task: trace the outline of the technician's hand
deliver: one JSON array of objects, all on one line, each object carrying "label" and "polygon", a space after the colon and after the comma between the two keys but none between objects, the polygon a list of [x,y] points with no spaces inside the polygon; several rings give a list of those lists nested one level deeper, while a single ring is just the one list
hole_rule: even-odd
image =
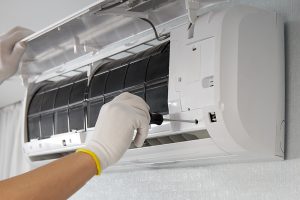
[{"label": "technician's hand", "polygon": [[13,75],[17,72],[20,60],[24,53],[25,49],[25,44],[20,43],[19,41],[31,34],[34,33],[30,30],[25,28],[20,27],[16,27],[0,37],[0,83],[6,79]]},{"label": "technician's hand", "polygon": [[119,160],[129,147],[132,141],[135,129],[137,133],[134,139],[135,146],[141,147],[148,134],[150,120],[149,111],[149,107],[143,99],[127,92],[116,97],[110,102],[104,105],[101,110],[96,124],[94,133],[91,140],[87,144],[85,148],[96,154],[99,159],[102,170],[115,163]]}]

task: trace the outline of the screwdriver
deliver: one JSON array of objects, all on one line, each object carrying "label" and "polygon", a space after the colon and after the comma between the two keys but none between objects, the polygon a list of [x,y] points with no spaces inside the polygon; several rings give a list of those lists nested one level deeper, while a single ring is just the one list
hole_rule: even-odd
[{"label": "screwdriver", "polygon": [[150,117],[150,124],[153,124],[160,125],[164,122],[162,121],[172,121],[176,122],[189,123],[198,124],[198,120],[197,119],[193,120],[185,120],[171,119],[163,118],[163,115],[159,113],[150,113],[149,111]]}]

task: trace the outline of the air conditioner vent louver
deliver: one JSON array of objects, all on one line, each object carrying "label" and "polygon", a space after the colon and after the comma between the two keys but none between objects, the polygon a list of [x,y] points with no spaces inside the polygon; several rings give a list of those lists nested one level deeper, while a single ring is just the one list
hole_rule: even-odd
[{"label": "air conditioner vent louver", "polygon": [[[154,137],[146,139],[142,147],[140,148],[162,145],[173,144],[178,143],[191,141],[200,139],[211,138],[206,130],[200,130],[202,131],[197,131],[172,135],[162,136],[158,137]],[[71,151],[63,152],[59,152],[51,154],[42,155],[38,155],[30,158],[32,159],[30,160],[39,160],[56,159],[74,152],[76,151],[72,150]],[[135,146],[133,142],[132,142],[129,148],[130,149],[136,149],[139,148]]]},{"label": "air conditioner vent louver", "polygon": [[[205,130],[200,130],[202,131],[198,131],[186,133],[172,135],[157,137],[150,138],[146,139],[142,147],[148,147],[160,145],[170,144],[174,143],[185,142],[199,139],[210,138],[210,137],[207,131]],[[130,147],[130,149],[138,148],[134,145],[134,143],[133,142]]]}]

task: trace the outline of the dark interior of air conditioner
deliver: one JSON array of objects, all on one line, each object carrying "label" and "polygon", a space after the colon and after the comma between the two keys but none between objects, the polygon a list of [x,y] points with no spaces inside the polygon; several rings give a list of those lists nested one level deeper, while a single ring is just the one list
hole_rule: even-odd
[{"label": "dark interior of air conditioner", "polygon": [[149,104],[151,112],[158,112],[164,114],[168,114],[168,86],[169,64],[169,55],[170,49],[169,41],[160,45],[147,50],[125,58],[109,62],[97,67],[97,70],[93,74],[88,84],[88,78],[86,73],[57,82],[45,82],[35,93],[32,97],[28,107],[28,130],[28,142],[32,139],[45,139],[57,134],[66,133],[75,130],[84,130],[94,127],[100,110],[103,104],[108,102],[121,93],[126,91],[137,95],[141,97]]}]

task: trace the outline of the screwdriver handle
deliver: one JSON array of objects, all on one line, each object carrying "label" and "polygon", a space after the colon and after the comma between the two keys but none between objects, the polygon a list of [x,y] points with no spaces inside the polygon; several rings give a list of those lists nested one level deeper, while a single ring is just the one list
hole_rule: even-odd
[{"label": "screwdriver handle", "polygon": [[149,111],[150,117],[150,124],[162,125],[161,124],[163,123],[164,119],[163,120],[163,115],[158,113],[150,113]]}]

